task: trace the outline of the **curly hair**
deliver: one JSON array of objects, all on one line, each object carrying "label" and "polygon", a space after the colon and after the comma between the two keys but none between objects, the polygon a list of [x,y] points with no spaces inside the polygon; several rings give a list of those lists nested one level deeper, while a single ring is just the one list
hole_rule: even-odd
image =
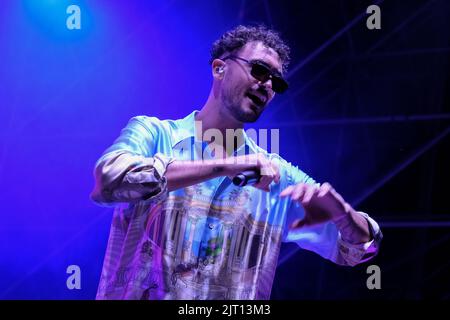
[{"label": "curly hair", "polygon": [[280,37],[279,33],[262,25],[256,26],[246,26],[240,25],[226,32],[217,40],[213,44],[211,50],[211,55],[210,64],[215,59],[222,57],[226,52],[231,53],[243,47],[246,43],[254,41],[261,41],[265,46],[273,49],[278,55],[281,61],[283,72],[286,72],[290,59],[290,48]]}]

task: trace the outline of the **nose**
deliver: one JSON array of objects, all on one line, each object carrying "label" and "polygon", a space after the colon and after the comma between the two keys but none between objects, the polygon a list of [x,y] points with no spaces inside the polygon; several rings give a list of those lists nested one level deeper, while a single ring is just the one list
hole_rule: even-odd
[{"label": "nose", "polygon": [[274,95],[274,92],[272,88],[272,80],[270,77],[268,80],[264,82],[260,81],[259,84],[260,86],[265,88],[265,90],[269,93],[270,97]]}]

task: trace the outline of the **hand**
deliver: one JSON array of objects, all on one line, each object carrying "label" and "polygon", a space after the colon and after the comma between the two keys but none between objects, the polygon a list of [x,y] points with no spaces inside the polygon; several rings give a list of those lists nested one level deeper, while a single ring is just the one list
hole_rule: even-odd
[{"label": "hand", "polygon": [[328,183],[323,183],[320,187],[316,184],[311,184],[299,183],[299,184],[287,187],[280,194],[281,197],[285,197],[290,196],[292,200],[301,204],[305,211],[305,215],[304,219],[294,221],[290,228],[299,228],[305,226],[310,226],[330,221],[335,222],[347,216],[351,209],[351,206],[345,202],[341,195],[337,193],[333,187]]},{"label": "hand", "polygon": [[280,177],[279,168],[275,161],[268,159],[265,155],[261,153],[252,154],[228,158],[226,161],[230,164],[231,168],[229,172],[232,178],[237,174],[243,171],[248,170],[254,170],[260,173],[261,177],[258,183],[252,185],[252,187],[263,190],[269,192],[270,188],[269,186],[272,182],[279,183]]}]

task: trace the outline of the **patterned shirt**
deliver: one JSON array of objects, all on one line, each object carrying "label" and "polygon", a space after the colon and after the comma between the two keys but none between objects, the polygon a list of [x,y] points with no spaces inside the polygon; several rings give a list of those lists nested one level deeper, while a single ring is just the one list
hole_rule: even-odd
[{"label": "patterned shirt", "polygon": [[228,177],[219,177],[191,186],[168,192],[165,172],[168,165],[174,159],[184,160],[201,159],[209,146],[195,137],[195,111],[182,120],[160,120],[154,117],[138,116],[131,119],[112,146],[108,148],[96,164],[94,171],[96,182],[91,198],[100,205],[115,206],[109,238],[96,299],[269,299],[282,240],[297,243],[301,248],[310,250],[338,264],[352,266],[370,259],[376,254],[382,235],[377,223],[366,214],[359,211],[367,220],[374,239],[369,242],[356,245],[345,243],[333,222],[292,230],[287,227],[295,220],[304,217],[303,207],[287,198],[279,198],[280,192],[289,185],[300,183],[316,183],[312,178],[277,155],[263,150],[244,131],[244,143],[241,147],[248,153],[262,153],[279,163],[281,180],[278,184],[272,183],[270,193],[248,186],[237,188]]}]

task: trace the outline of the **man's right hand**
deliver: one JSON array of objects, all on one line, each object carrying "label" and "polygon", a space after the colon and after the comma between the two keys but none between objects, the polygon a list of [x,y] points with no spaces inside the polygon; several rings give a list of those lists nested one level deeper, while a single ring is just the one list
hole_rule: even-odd
[{"label": "man's right hand", "polygon": [[259,182],[251,186],[269,192],[270,190],[269,186],[272,182],[279,183],[280,177],[278,165],[274,161],[270,161],[264,154],[259,153],[221,159],[201,160],[190,161],[176,160],[169,164],[165,173],[168,185],[168,190],[170,191],[200,183],[210,179],[222,176],[227,176],[232,178],[239,173],[248,170],[254,170],[261,174]]},{"label": "man's right hand", "polygon": [[260,173],[261,177],[258,183],[252,185],[253,187],[269,192],[270,188],[269,186],[272,182],[279,183],[280,177],[279,167],[274,160],[270,160],[262,153],[258,153],[256,154],[252,154],[233,157],[229,157],[224,161],[227,165],[229,178],[232,178],[239,173],[243,171],[250,170],[254,170]]}]

